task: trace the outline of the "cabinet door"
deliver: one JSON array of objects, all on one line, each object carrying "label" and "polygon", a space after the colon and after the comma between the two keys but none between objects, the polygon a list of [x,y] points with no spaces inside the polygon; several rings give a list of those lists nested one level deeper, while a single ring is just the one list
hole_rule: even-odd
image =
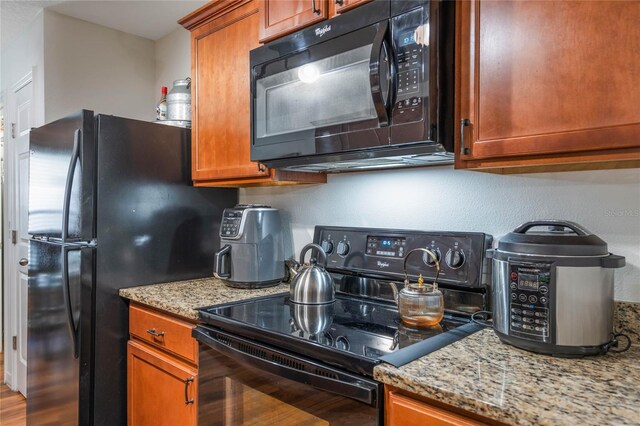
[{"label": "cabinet door", "polygon": [[260,41],[265,42],[296,31],[300,29],[328,18],[328,0],[263,0],[260,12]]},{"label": "cabinet door", "polygon": [[458,3],[457,11],[456,96],[458,100],[456,141],[461,160],[487,160],[500,159],[507,165],[510,158],[529,156],[545,156],[552,161],[563,156],[575,156],[561,161],[598,160],[597,155],[619,152],[622,158],[640,158],[640,109],[636,106],[640,94],[640,40],[640,2],[600,1],[545,2],[535,1],[475,1]]},{"label": "cabinet door", "polygon": [[132,426],[141,425],[168,426],[181,425],[185,426],[197,424],[197,370],[145,345],[134,341],[128,341],[128,385],[127,389],[128,425]]},{"label": "cabinet door", "polygon": [[192,31],[192,71],[194,91],[193,110],[192,180],[218,180],[228,178],[250,178],[270,175],[267,170],[250,161],[250,106],[249,102],[250,90],[249,55],[250,50],[258,46],[258,2],[251,2],[224,15]]},{"label": "cabinet door", "polygon": [[329,0],[329,5],[330,17],[333,17],[339,14],[347,11],[366,3],[367,3],[373,0]]},{"label": "cabinet door", "polygon": [[483,424],[475,421],[445,410],[431,406],[413,399],[400,395],[394,392],[387,392],[386,411],[386,419],[385,424],[389,426],[421,426],[425,425],[436,426],[479,426]]},{"label": "cabinet door", "polygon": [[326,183],[326,176],[321,174],[292,172],[269,169],[250,160],[251,133],[250,108],[250,51],[260,45],[258,40],[259,22],[259,0],[215,0],[180,20],[181,24],[191,31],[192,56],[192,177],[195,186],[251,186],[305,183]]}]

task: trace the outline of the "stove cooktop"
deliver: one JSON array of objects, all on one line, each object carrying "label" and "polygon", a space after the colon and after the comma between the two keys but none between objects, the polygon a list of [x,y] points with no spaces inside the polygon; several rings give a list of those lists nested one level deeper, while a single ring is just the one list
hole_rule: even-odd
[{"label": "stove cooktop", "polygon": [[372,376],[373,367],[380,362],[379,358],[407,347],[413,344],[456,328],[469,322],[468,318],[446,316],[439,325],[427,328],[411,328],[401,323],[397,309],[393,304],[381,303],[339,295],[334,303],[323,305],[304,305],[290,302],[288,294],[282,294],[199,309],[201,319],[208,324],[238,335],[275,346],[359,373]]}]

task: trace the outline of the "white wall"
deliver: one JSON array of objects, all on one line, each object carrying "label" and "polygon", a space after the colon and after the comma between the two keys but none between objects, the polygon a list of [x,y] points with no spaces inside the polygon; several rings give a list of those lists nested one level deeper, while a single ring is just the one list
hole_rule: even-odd
[{"label": "white wall", "polygon": [[[0,90],[6,95],[6,90],[24,77],[30,72],[33,72],[35,112],[36,116],[34,122],[38,125],[44,124],[44,57],[43,53],[44,39],[43,33],[44,21],[43,14],[41,11],[30,24],[24,28],[23,32],[12,40],[10,44],[6,45],[0,56]],[[1,28],[0,36],[3,36]]]},{"label": "white wall", "polygon": [[45,10],[44,15],[44,60],[46,65],[45,84],[45,121],[50,122],[83,108],[92,110],[96,112],[149,121],[155,119],[155,92],[154,88],[155,74],[155,45],[153,41],[112,29]]},{"label": "white wall", "polygon": [[172,32],[155,42],[155,51],[156,63],[154,92],[159,100],[160,94],[160,88],[165,85],[170,91],[174,80],[190,77],[191,66],[190,51],[190,32],[183,27]]},{"label": "white wall", "polygon": [[640,302],[640,169],[512,175],[497,175],[438,167],[394,171],[328,175],[328,184],[244,189],[240,191],[240,203],[266,203],[283,210],[290,220],[296,253],[313,238],[313,225],[319,224],[332,225],[485,232],[497,238],[524,222],[535,219],[567,219],[579,223],[599,236],[608,243],[610,251],[626,257],[627,267],[616,272],[615,300]]}]

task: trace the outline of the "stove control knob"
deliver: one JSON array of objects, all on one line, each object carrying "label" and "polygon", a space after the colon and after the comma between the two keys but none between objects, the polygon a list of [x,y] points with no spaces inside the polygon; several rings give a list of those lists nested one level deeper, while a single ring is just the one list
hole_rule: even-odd
[{"label": "stove control knob", "polygon": [[[433,257],[426,253],[424,253],[423,256],[423,261],[427,266],[434,267],[435,265],[435,261],[434,261]],[[434,248],[426,248],[431,251],[435,254],[435,255],[439,263],[441,260],[441,253],[439,249],[438,248],[432,249]]]},{"label": "stove control knob", "polygon": [[459,249],[449,249],[445,257],[445,261],[448,266],[453,269],[457,269],[461,267],[465,262],[465,256],[463,251]]},{"label": "stove control knob", "polygon": [[343,257],[347,255],[350,251],[350,247],[348,243],[344,241],[340,241],[337,245],[336,250],[337,254]]},{"label": "stove control knob", "polygon": [[327,255],[331,254],[333,251],[334,245],[332,244],[334,243],[329,240],[324,240],[321,242],[321,246]]},{"label": "stove control knob", "polygon": [[348,351],[350,348],[350,343],[347,338],[343,336],[339,336],[336,340],[336,348],[341,349],[339,350]]}]

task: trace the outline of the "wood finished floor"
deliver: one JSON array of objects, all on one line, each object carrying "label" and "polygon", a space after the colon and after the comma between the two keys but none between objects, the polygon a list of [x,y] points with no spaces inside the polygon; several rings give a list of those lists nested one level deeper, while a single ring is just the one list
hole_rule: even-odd
[{"label": "wood finished floor", "polygon": [[18,392],[13,392],[3,383],[4,373],[4,354],[0,352],[0,383],[2,383],[0,386],[0,425],[5,426],[22,426],[26,425],[26,399]]}]

